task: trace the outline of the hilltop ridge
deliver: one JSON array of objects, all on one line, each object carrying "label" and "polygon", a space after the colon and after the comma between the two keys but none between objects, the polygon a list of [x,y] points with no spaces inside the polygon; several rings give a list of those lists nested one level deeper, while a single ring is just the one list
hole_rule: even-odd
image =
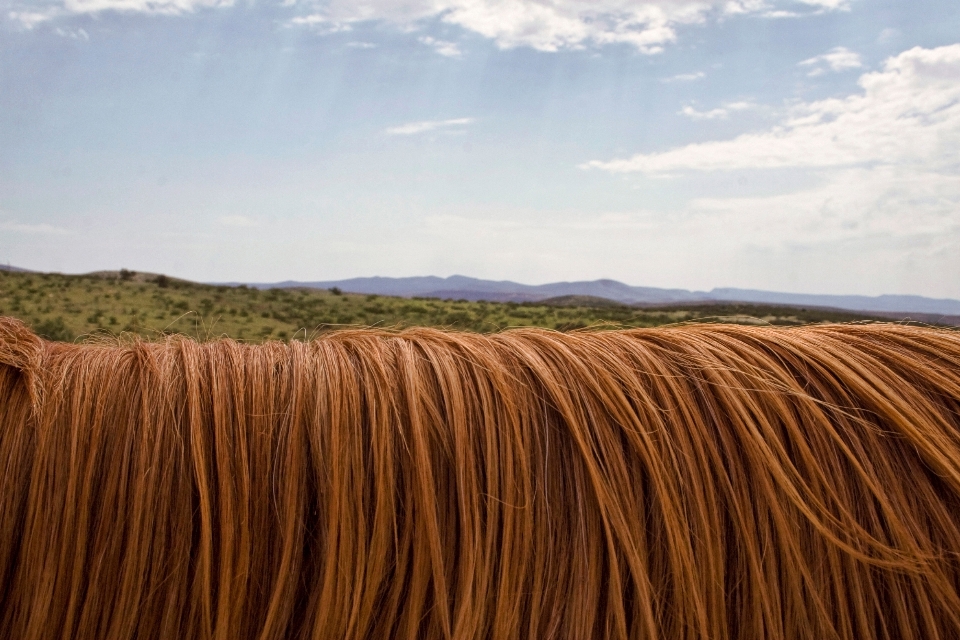
[{"label": "hilltop ridge", "polygon": [[866,312],[909,313],[960,316],[960,300],[931,298],[917,295],[882,295],[876,296],[792,293],[726,287],[703,291],[630,285],[611,279],[549,283],[538,285],[529,285],[507,280],[501,281],[487,280],[458,275],[445,278],[430,276],[394,278],[388,277],[365,277],[325,281],[298,281],[290,280],[274,283],[244,283],[261,289],[302,287],[324,289],[337,288],[346,292],[407,297],[419,296],[446,299],[483,300],[493,302],[538,302],[564,296],[584,296],[604,299],[628,305],[657,305],[687,303],[715,303],[722,302],[830,308]]}]

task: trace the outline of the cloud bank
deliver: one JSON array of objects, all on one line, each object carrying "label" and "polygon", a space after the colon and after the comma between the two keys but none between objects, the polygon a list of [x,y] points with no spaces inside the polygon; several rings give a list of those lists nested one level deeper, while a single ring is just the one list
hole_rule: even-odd
[{"label": "cloud bank", "polygon": [[[382,21],[408,25],[424,20],[439,20],[493,40],[501,48],[528,47],[542,51],[554,51],[617,44],[632,46],[643,53],[659,53],[668,44],[676,40],[678,26],[704,23],[712,17],[745,14],[765,16],[775,9],[776,3],[759,0],[392,0],[331,0],[316,14],[337,22]],[[846,0],[801,0],[815,13],[846,9]]]},{"label": "cloud bank", "polygon": [[863,278],[917,278],[920,271],[935,279],[960,267],[960,50],[960,44],[933,49],[915,48],[888,59],[881,70],[860,76],[861,92],[841,98],[798,104],[782,122],[768,130],[721,141],[692,144],[659,153],[637,154],[630,158],[589,162],[581,167],[613,172],[677,177],[736,172],[745,183],[764,184],[769,171],[808,179],[803,186],[781,189],[778,194],[701,197],[690,200],[678,214],[682,222],[673,231],[729,244],[731,258],[751,252],[765,256],[818,255],[824,277],[839,277],[858,264]]},{"label": "cloud bank", "polygon": [[933,171],[956,166],[960,157],[960,44],[933,49],[915,48],[887,60],[882,70],[862,75],[858,81],[863,92],[851,96],[801,104],[792,108],[788,118],[768,131],[745,134],[731,140],[697,143],[659,153],[637,154],[629,158],[606,161],[595,160],[581,166],[619,173],[660,174],[691,171],[718,171],[796,167],[837,167],[863,165],[909,165]]},{"label": "cloud bank", "polygon": [[[426,22],[442,22],[491,39],[501,48],[527,47],[546,52],[610,45],[625,45],[647,54],[657,54],[677,39],[677,28],[737,15],[772,17],[814,15],[848,8],[847,0],[799,0],[799,6],[809,7],[804,11],[795,11],[798,2],[782,0],[577,0],[322,0],[271,0],[296,14],[285,23],[289,26],[309,27],[321,33],[349,30],[354,23],[383,22],[407,30],[417,30]],[[40,11],[10,12],[7,17],[27,29],[43,21],[70,15],[93,14],[106,11],[133,12],[156,15],[184,15],[200,10],[234,6],[235,0],[62,0],[62,4],[51,5]],[[456,43],[436,40],[430,43],[441,55],[457,57],[460,51]],[[781,5],[791,7],[790,12],[777,7]]]}]

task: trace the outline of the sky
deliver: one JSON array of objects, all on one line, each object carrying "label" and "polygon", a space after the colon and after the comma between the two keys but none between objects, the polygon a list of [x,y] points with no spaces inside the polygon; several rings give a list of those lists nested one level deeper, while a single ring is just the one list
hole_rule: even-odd
[{"label": "sky", "polygon": [[686,288],[741,287],[806,293],[905,294],[960,298],[960,2],[945,0],[0,0],[0,262],[31,269],[75,273],[124,267],[204,281],[328,280],[361,276],[464,275],[529,283],[612,278],[634,285]]}]

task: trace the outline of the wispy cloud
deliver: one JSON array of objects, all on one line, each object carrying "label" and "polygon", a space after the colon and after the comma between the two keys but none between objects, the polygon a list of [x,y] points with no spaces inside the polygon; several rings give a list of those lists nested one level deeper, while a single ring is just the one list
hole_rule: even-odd
[{"label": "wispy cloud", "polygon": [[[676,28],[739,15],[760,15],[797,7],[797,0],[594,0],[587,2],[580,0],[510,0],[371,0],[328,0],[321,12],[331,20],[346,24],[365,21],[382,21],[413,30],[419,29],[425,20],[439,20],[493,40],[501,48],[528,47],[542,51],[553,51],[626,44],[645,54],[657,54],[678,38]],[[798,11],[796,15],[808,15],[847,8],[847,0],[799,0],[811,9]]]},{"label": "wispy cloud", "polygon": [[64,0],[64,8],[71,13],[97,13],[105,11],[132,12],[165,15],[178,15],[193,12],[200,9],[229,7],[234,5],[234,0]]},{"label": "wispy cloud", "polygon": [[816,7],[821,10],[826,11],[850,11],[850,0],[797,0],[801,3],[810,6]]},{"label": "wispy cloud", "polygon": [[[409,31],[418,31],[430,20],[453,25],[492,40],[499,48],[529,47],[543,52],[619,45],[630,46],[644,54],[658,54],[669,44],[677,41],[677,28],[740,15],[777,16],[789,10],[799,16],[848,9],[848,0],[590,0],[509,0],[365,0],[326,0],[322,2],[299,3],[294,0],[280,0],[279,5],[295,10],[302,5],[307,13],[290,18],[285,25],[307,27],[324,34],[350,30],[355,22],[382,22]],[[63,0],[63,5],[52,14],[35,11],[13,12],[7,16],[25,28],[60,15],[91,14],[108,11],[133,12],[156,15],[186,15],[200,10],[234,6],[236,0]],[[426,36],[420,40],[443,55],[454,57],[461,54],[458,43]],[[797,2],[810,8],[806,11],[794,12]]]},{"label": "wispy cloud", "polygon": [[323,35],[351,31],[352,27],[349,23],[333,20],[327,16],[322,14],[311,14],[309,15],[297,16],[286,22],[286,26],[293,27],[306,27]]},{"label": "wispy cloud", "polygon": [[[693,177],[699,171],[735,175],[744,188],[696,197],[677,209],[681,223],[646,232],[644,238],[683,233],[683,242],[698,243],[714,256],[727,252],[725,261],[743,260],[754,270],[761,270],[761,262],[787,265],[802,255],[808,260],[804,278],[812,271],[823,281],[909,277],[919,282],[957,271],[960,236],[960,179],[960,44],[933,49],[915,48],[888,59],[880,70],[860,75],[860,89],[847,96],[799,104],[767,130],[724,140],[685,145],[660,153],[638,154],[628,158],[586,163],[583,167],[651,176]],[[790,176],[780,190],[771,185],[784,176]]]},{"label": "wispy cloud", "polygon": [[226,215],[218,218],[218,222],[222,225],[231,227],[250,228],[260,226],[258,221],[249,217],[241,215]]},{"label": "wispy cloud", "polygon": [[33,224],[31,223],[23,223],[16,221],[0,221],[0,230],[16,233],[35,235],[65,235],[73,233],[71,230],[46,223]]},{"label": "wispy cloud", "polygon": [[385,133],[389,135],[414,135],[436,130],[447,130],[466,126],[476,122],[474,118],[466,117],[468,118],[461,118],[442,120],[412,122],[386,129]]},{"label": "wispy cloud", "polygon": [[441,40],[428,36],[420,36],[417,41],[432,48],[439,54],[448,57],[460,57],[462,53],[457,43]]},{"label": "wispy cloud", "polygon": [[850,10],[850,4],[849,0],[796,0],[801,4],[813,8],[813,11],[808,11],[804,12],[791,9],[777,9],[765,4],[762,8],[764,10],[758,12],[761,17],[774,19],[795,18],[799,18],[811,15],[815,16],[824,14],[830,12],[844,12]]},{"label": "wispy cloud", "polygon": [[882,71],[863,74],[858,81],[863,93],[796,105],[780,124],[765,132],[745,134],[731,140],[696,143],[660,153],[639,154],[627,159],[589,162],[582,166],[617,172],[661,173],[679,171],[717,171],[758,168],[795,167],[832,167],[879,163],[884,164],[910,163],[929,168],[955,166],[960,162],[960,44],[933,49],[915,48],[887,60]]},{"label": "wispy cloud", "polygon": [[57,27],[54,31],[58,36],[71,39],[87,41],[89,40],[89,34],[82,28],[73,29],[67,28]]},{"label": "wispy cloud", "polygon": [[715,108],[707,111],[699,111],[692,106],[688,105],[683,107],[679,113],[695,120],[705,120],[724,119],[728,117],[731,112],[742,111],[756,108],[757,105],[751,102],[744,101],[724,103],[722,107]]},{"label": "wispy cloud", "polygon": [[661,82],[667,83],[678,82],[690,82],[702,79],[707,75],[702,71],[692,72],[693,73],[680,74],[661,79]]},{"label": "wispy cloud", "polygon": [[723,108],[717,108],[707,111],[698,111],[693,107],[688,105],[683,107],[679,113],[695,120],[703,120],[722,119],[727,117],[729,112]]},{"label": "wispy cloud", "polygon": [[893,28],[884,28],[878,35],[876,42],[879,44],[886,44],[897,40],[902,35],[899,29]]},{"label": "wispy cloud", "polygon": [[[793,2],[782,2],[762,0],[728,0],[723,7],[723,13],[727,15],[750,15],[773,19],[794,18],[800,18],[805,16],[816,15],[834,11],[849,11],[849,0],[797,0]],[[813,9],[804,11],[802,8],[798,10],[797,4],[804,5]],[[778,8],[779,5],[784,5],[791,8]]]},{"label": "wispy cloud", "polygon": [[767,9],[769,5],[765,0],[727,0],[723,6],[723,12],[730,15],[734,15],[756,13]]},{"label": "wispy cloud", "polygon": [[862,62],[859,54],[839,45],[824,54],[809,58],[798,63],[798,66],[812,67],[807,76],[815,77],[824,74],[827,70],[839,72],[862,68]]},{"label": "wispy cloud", "polygon": [[784,19],[799,18],[803,16],[803,14],[794,11],[786,10],[771,10],[761,13],[762,17],[772,19]]},{"label": "wispy cloud", "polygon": [[42,11],[10,11],[7,15],[9,20],[15,23],[22,29],[27,30],[31,30],[40,24],[56,18],[60,13],[57,8],[52,8]]}]

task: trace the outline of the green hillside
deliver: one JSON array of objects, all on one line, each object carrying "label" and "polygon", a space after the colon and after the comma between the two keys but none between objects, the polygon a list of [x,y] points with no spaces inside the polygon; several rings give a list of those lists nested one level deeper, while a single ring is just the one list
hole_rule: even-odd
[{"label": "green hillside", "polygon": [[0,271],[0,315],[18,317],[40,334],[53,340],[72,341],[96,334],[118,335],[125,332],[149,339],[178,332],[201,340],[225,336],[252,342],[309,338],[319,332],[348,327],[397,328],[423,326],[486,332],[521,326],[568,330],[596,326],[623,327],[646,327],[688,321],[719,321],[743,323],[799,324],[879,319],[859,314],[825,310],[735,304],[649,308],[636,308],[594,299],[557,299],[536,303],[500,303],[411,299],[311,289],[258,290],[253,288],[206,285],[124,270],[77,276]]}]

